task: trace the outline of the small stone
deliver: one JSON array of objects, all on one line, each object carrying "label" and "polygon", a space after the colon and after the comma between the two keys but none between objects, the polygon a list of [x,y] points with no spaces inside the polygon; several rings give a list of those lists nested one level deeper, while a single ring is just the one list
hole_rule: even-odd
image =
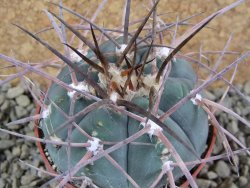
[{"label": "small stone", "polygon": [[21,177],[21,184],[23,185],[27,185],[31,183],[35,178],[36,180],[36,177],[34,176],[28,175],[30,174],[25,174],[25,175]]},{"label": "small stone", "polygon": [[28,136],[36,137],[35,136],[35,135],[34,131],[30,131],[25,134]]},{"label": "small stone", "polygon": [[9,128],[7,129],[14,130],[18,130],[22,128],[20,125],[12,125],[7,127]]},{"label": "small stone", "polygon": [[211,171],[210,170],[207,174],[207,178],[211,180],[216,179],[218,176],[215,172]]},{"label": "small stone", "polygon": [[205,97],[210,100],[215,101],[216,99],[216,97],[213,93],[209,91],[205,91]]},{"label": "small stone", "polygon": [[224,107],[225,106],[226,108],[230,108],[231,110],[232,107],[232,103],[233,103],[232,99],[227,96],[228,97],[225,97],[222,103]]},{"label": "small stone", "polygon": [[0,150],[5,150],[15,145],[15,142],[12,140],[1,140],[0,143]]},{"label": "small stone", "polygon": [[20,180],[20,178],[23,176],[24,170],[23,166],[22,169],[18,163],[13,163],[12,168],[12,176]]},{"label": "small stone", "polygon": [[234,112],[241,116],[242,114],[242,108],[239,107],[235,107],[234,110]]},{"label": "small stone", "polygon": [[1,174],[1,178],[6,179],[7,181],[7,179],[9,176],[10,175],[6,172],[5,172]]},{"label": "small stone", "polygon": [[5,149],[4,152],[5,155],[7,159],[7,161],[12,161],[14,157],[11,153],[10,150]]},{"label": "small stone", "polygon": [[221,143],[219,143],[221,142],[217,140],[219,139],[217,139],[212,153],[216,155],[220,153],[222,151],[223,147]]},{"label": "small stone", "polygon": [[41,161],[39,159],[35,159],[33,163],[33,164],[35,167],[39,167]]},{"label": "small stone", "polygon": [[37,185],[42,181],[38,179],[37,180],[33,180],[29,185],[33,187],[37,187]]},{"label": "small stone", "polygon": [[230,122],[227,124],[227,129],[230,133],[235,134],[239,131],[239,129],[238,124],[236,120],[234,122],[234,120]]},{"label": "small stone", "polygon": [[32,103],[26,107],[26,110],[30,112],[34,109],[35,109],[35,105]]},{"label": "small stone", "polygon": [[209,166],[206,164],[201,170],[199,174],[199,176],[203,178],[206,177],[208,170]]},{"label": "small stone", "polygon": [[211,181],[211,188],[217,188],[218,186],[218,185],[215,181]]},{"label": "small stone", "polygon": [[236,136],[240,142],[244,145],[246,145],[246,141],[245,136],[243,132],[238,132],[238,134]]},{"label": "small stone", "polygon": [[1,93],[0,96],[0,105],[2,105],[5,99],[5,95]]},{"label": "small stone", "polygon": [[12,99],[17,97],[24,93],[25,90],[21,87],[19,86],[18,86],[8,89],[7,94],[6,93],[7,98]]},{"label": "small stone", "polygon": [[15,109],[15,111],[18,119],[19,118],[26,116],[28,112],[27,111],[27,110],[20,106],[16,106]]},{"label": "small stone", "polygon": [[201,179],[197,179],[196,182],[198,186],[198,187],[205,188],[215,187],[218,185],[216,183],[211,180]]},{"label": "small stone", "polygon": [[6,184],[6,181],[2,178],[0,178],[0,188],[4,188]]},{"label": "small stone", "polygon": [[29,153],[29,149],[27,145],[23,144],[21,148],[21,155],[20,158],[22,159],[26,159],[24,158],[28,157]]},{"label": "small stone", "polygon": [[13,99],[14,100],[9,100],[10,102],[10,107],[15,107],[17,105],[15,100]]},{"label": "small stone", "polygon": [[242,109],[242,116],[246,116],[250,114],[250,106],[248,106]]},{"label": "small stone", "polygon": [[11,89],[11,87],[10,83],[5,83],[7,84],[2,85],[0,88],[2,92],[7,92],[10,87]]},{"label": "small stone", "polygon": [[250,136],[248,136],[246,140],[246,143],[247,147],[250,147]]},{"label": "small stone", "polygon": [[232,180],[231,178],[226,180],[218,187],[221,188],[238,188],[238,186],[235,186],[237,185],[233,183],[233,178]]},{"label": "small stone", "polygon": [[[244,125],[242,126],[240,126],[241,131],[245,133],[246,135],[249,134],[250,136],[250,128]],[[245,117],[245,119],[246,119],[246,118]]]},{"label": "small stone", "polygon": [[241,169],[242,174],[240,175],[244,176],[248,176],[249,174],[249,166],[248,165],[244,165]]},{"label": "small stone", "polygon": [[20,146],[17,146],[12,149],[12,153],[14,156],[19,157],[21,153],[21,149]]},{"label": "small stone", "polygon": [[235,86],[238,90],[242,91],[243,89],[243,84],[236,83]]},{"label": "small stone", "polygon": [[225,91],[225,89],[221,88],[214,90],[213,93],[218,100],[221,96],[222,96]]},{"label": "small stone", "polygon": [[34,121],[32,121],[28,123],[29,130],[33,131],[35,126],[35,125]]},{"label": "small stone", "polygon": [[2,132],[0,132],[0,140],[6,140],[10,139],[10,135],[6,133]]},{"label": "small stone", "polygon": [[20,183],[17,178],[12,178],[12,188],[19,188],[20,184]]},{"label": "small stone", "polygon": [[12,121],[13,121],[17,120],[16,113],[15,115],[15,110],[13,109],[11,109],[9,114],[11,122]]},{"label": "small stone", "polygon": [[250,95],[250,81],[249,81],[244,84],[244,88],[243,89],[245,94]]},{"label": "small stone", "polygon": [[5,111],[9,108],[10,104],[9,100],[5,100],[3,104],[1,105],[0,109],[1,111]]},{"label": "small stone", "polygon": [[222,115],[219,111],[218,114],[219,112],[219,118],[218,116],[219,120],[219,122],[224,128],[227,123],[228,125],[229,119],[228,117],[232,117],[227,115],[228,114],[222,113]]},{"label": "small stone", "polygon": [[246,177],[242,176],[239,178],[239,185],[240,187],[244,186],[248,183],[248,179]]},{"label": "small stone", "polygon": [[224,178],[229,177],[231,173],[231,171],[227,163],[226,162],[221,160],[222,161],[219,161],[216,163],[215,170],[219,177]]},{"label": "small stone", "polygon": [[7,171],[7,170],[9,166],[9,162],[8,161],[5,161],[1,162],[0,168],[1,172],[3,172]]},{"label": "small stone", "polygon": [[[239,159],[241,163],[242,164],[250,166],[250,159],[248,155],[240,155],[240,159]],[[250,135],[249,138],[250,140]],[[250,146],[249,145],[249,147],[250,147]]]},{"label": "small stone", "polygon": [[30,103],[30,99],[25,95],[21,95],[17,97],[16,98],[16,103],[21,106],[24,107],[28,106]]}]

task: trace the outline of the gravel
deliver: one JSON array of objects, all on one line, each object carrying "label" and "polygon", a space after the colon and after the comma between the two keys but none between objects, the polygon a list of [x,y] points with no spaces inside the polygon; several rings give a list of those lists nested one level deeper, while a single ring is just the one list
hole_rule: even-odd
[{"label": "gravel", "polygon": [[4,94],[0,94],[0,105],[2,105],[5,99],[5,95]]},{"label": "gravel", "polygon": [[218,178],[218,174],[217,173],[213,171],[209,171],[208,173],[207,171],[207,177],[210,181],[211,180]]},{"label": "gravel", "polygon": [[23,87],[19,86],[15,86],[17,87],[9,88],[6,94],[6,97],[10,99],[16,98],[17,97],[24,93],[24,91],[25,91]]},{"label": "gravel", "polygon": [[247,93],[245,94],[250,95],[250,81],[249,81],[245,83],[244,88],[244,93]]},{"label": "gravel", "polygon": [[[13,136],[0,132],[0,188],[35,188],[39,187],[49,180],[48,176],[42,173],[42,178],[38,176],[36,171],[24,165],[19,162],[20,159],[39,168],[45,169],[39,154],[39,152],[34,142],[26,141],[24,139]],[[7,84],[0,88],[0,128],[2,128],[10,130],[27,135],[34,135],[33,130],[32,124],[23,124],[6,127],[6,123],[34,114],[34,108],[35,106],[32,102],[32,98],[25,90],[21,85],[15,87],[11,87],[11,85]]]},{"label": "gravel", "polygon": [[24,95],[19,95],[21,96],[16,97],[16,103],[20,106],[25,107],[29,105],[30,104],[30,100],[28,96]]},{"label": "gravel", "polygon": [[11,140],[1,140],[0,145],[0,151],[3,150],[8,149],[15,145],[15,141]]},{"label": "gravel", "polygon": [[230,133],[234,134],[238,133],[239,130],[238,123],[236,120],[233,120],[229,122],[226,127],[227,127],[227,129]]},{"label": "gravel", "polygon": [[[34,188],[42,185],[49,180],[48,176],[24,165],[19,162],[20,159],[41,169],[45,169],[37,148],[35,143],[26,141],[24,139],[16,137],[0,132],[0,188]],[[250,176],[249,168],[250,164],[250,157],[244,153],[240,153],[236,158],[239,162],[239,171],[226,159],[211,162],[204,167],[197,178],[197,183],[200,188],[249,188]],[[34,123],[21,124],[8,127],[6,125],[7,123],[34,113],[34,109],[35,105],[32,101],[31,97],[22,86],[11,87],[11,86],[7,84],[0,88],[0,128],[3,128],[28,135],[33,135],[33,129]],[[221,112],[217,112],[216,115],[220,124],[241,141],[250,147],[250,129],[231,116]],[[237,96],[234,91],[230,91],[223,104],[233,110],[237,112],[246,119],[250,120],[250,106],[246,106],[244,100]],[[218,102],[223,94],[224,89],[221,88],[214,91],[207,92],[205,97]],[[213,151],[213,155],[225,153],[222,144],[218,138],[216,145]],[[242,86],[237,87],[250,96],[250,81]],[[233,150],[240,149],[240,147],[232,141],[229,140]]]},{"label": "gravel", "polygon": [[225,178],[231,175],[231,171],[230,168],[226,162],[221,160],[222,161],[218,161],[216,165],[215,163],[215,171],[218,175],[219,177],[224,178]]},{"label": "gravel", "polygon": [[[238,163],[239,171],[226,159],[212,162],[211,164],[206,164],[205,168],[202,171],[198,176],[199,181],[198,182],[201,188],[207,187],[211,188],[215,186],[208,182],[211,181],[216,182],[218,188],[249,188],[250,177],[250,173],[249,169],[250,165],[250,157],[246,153],[242,153],[236,156]],[[250,147],[250,128],[243,124],[233,117],[223,112],[217,112],[216,115],[219,123],[244,144],[248,147]],[[231,89],[228,94],[223,103],[223,105],[231,109],[240,115],[247,120],[250,120],[250,106]],[[224,91],[220,87],[220,89],[210,92],[208,95],[216,101],[219,101]],[[213,155],[222,154],[226,152],[218,138],[215,147],[213,151]],[[243,85],[239,85],[238,87],[248,98],[250,95],[250,80]],[[241,149],[237,144],[230,140],[228,140],[233,150]],[[207,182],[202,180],[209,180]],[[215,95],[215,99],[213,98]]]}]

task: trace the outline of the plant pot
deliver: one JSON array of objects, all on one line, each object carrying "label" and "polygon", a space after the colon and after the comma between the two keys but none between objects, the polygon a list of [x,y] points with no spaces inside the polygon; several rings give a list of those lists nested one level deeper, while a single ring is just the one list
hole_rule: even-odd
[{"label": "plant pot", "polygon": [[[208,147],[206,151],[204,152],[203,157],[204,155],[203,159],[205,159],[211,156],[215,143],[216,139],[217,131],[215,127],[214,126],[210,126],[210,132],[209,134],[207,143]],[[37,142],[37,146],[39,150],[41,157],[48,171],[51,173],[57,174],[57,173],[53,168],[51,164],[45,154],[43,143],[39,142]],[[192,173],[193,178],[196,178],[199,173],[205,165],[207,163],[202,163],[195,167]],[[36,137],[41,138],[43,134],[41,129],[39,129],[39,120],[36,120],[34,129],[35,135]],[[189,184],[190,183],[186,180],[182,183],[180,187],[183,188],[187,188]],[[36,110],[36,114],[39,114],[41,109],[42,108],[38,105],[37,104]],[[69,183],[68,183],[64,186],[67,188],[74,188],[76,187]]]}]

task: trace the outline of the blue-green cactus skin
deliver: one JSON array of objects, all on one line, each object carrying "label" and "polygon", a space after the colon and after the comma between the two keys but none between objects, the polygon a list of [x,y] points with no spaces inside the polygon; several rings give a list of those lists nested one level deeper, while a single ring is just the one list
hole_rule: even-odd
[{"label": "blue-green cactus skin", "polygon": [[[137,182],[140,187],[148,187],[154,181],[161,171],[163,163],[161,159],[163,150],[165,147],[154,135],[151,140],[149,135],[144,135],[133,142],[111,153],[110,156],[117,161],[122,168]],[[121,141],[132,135],[142,129],[142,127],[139,122],[122,114],[113,111],[106,107],[96,109],[89,113],[84,117],[77,118],[76,123],[90,135],[94,136],[104,141],[117,142]],[[196,151],[199,156],[204,152],[206,145],[208,130],[208,118],[206,113],[199,107],[189,101],[180,108],[168,118],[163,123],[178,135],[183,141]],[[189,63],[181,59],[177,59],[172,62],[172,68],[160,101],[160,108],[158,114],[161,115],[169,109],[189,93],[194,88],[196,81],[196,75]],[[102,188],[119,187],[127,188],[132,186],[121,172],[118,170],[104,157],[81,169],[76,175],[79,176],[84,175],[92,179],[93,183]],[[51,112],[49,117],[40,120],[40,126],[45,136],[49,136],[51,132],[57,128],[67,120],[61,112],[56,109],[53,103],[57,105],[62,111],[68,114],[71,101],[65,88],[53,83],[49,89],[45,103],[51,106]],[[46,147],[53,162],[61,173],[67,171],[69,166],[72,167],[85,155],[87,149],[73,147],[69,148],[64,146],[56,147],[48,143]],[[171,135],[164,130],[164,135],[169,139],[183,160],[188,161],[197,160],[197,157]],[[115,55],[115,47],[112,42],[108,41],[100,46],[101,51],[110,63],[115,63],[117,59]],[[76,100],[74,114],[84,109],[94,101],[82,97]],[[87,138],[80,133],[77,129],[73,127],[71,137],[71,142],[87,142]],[[148,109],[148,96],[134,97],[131,101],[144,109]],[[69,73],[69,69],[66,66],[57,77],[62,81],[70,85],[71,81]],[[59,138],[65,142],[68,138],[68,129],[65,128],[54,134]],[[140,64],[148,48],[143,48],[137,51],[136,63]],[[85,62],[81,61],[77,63],[80,70],[86,73],[88,72],[88,67]],[[176,180],[182,176],[182,171],[176,167],[173,171]],[[156,187],[161,187],[166,184],[166,177],[164,177]],[[98,83],[97,73],[92,73],[91,77]],[[89,51],[87,57],[95,59],[93,52]],[[145,67],[144,75],[149,72],[150,64]],[[81,75],[77,74],[78,80],[83,82]],[[157,59],[158,67],[163,62],[159,59]],[[116,40],[121,44],[122,38]],[[68,157],[69,150],[70,151],[70,163]],[[111,146],[105,145],[104,150]],[[175,159],[170,155],[170,161]]]}]

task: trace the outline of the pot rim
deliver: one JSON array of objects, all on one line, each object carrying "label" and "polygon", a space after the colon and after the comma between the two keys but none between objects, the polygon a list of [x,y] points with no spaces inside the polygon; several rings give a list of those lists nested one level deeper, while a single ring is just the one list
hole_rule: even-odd
[{"label": "pot rim", "polygon": [[[53,168],[45,154],[44,148],[41,142],[37,141],[36,143],[41,157],[44,163],[46,168],[49,172],[54,174],[57,175],[59,174],[53,169]],[[43,130],[39,129],[39,123],[40,119],[36,119],[35,121],[34,132],[36,137],[41,138],[41,131]],[[35,114],[39,114],[41,109],[41,106],[37,104],[36,107],[36,109]],[[69,183],[68,183],[64,186],[67,188],[75,188],[75,186],[74,186]]]},{"label": "pot rim", "polygon": [[[208,143],[207,145],[209,146],[205,152],[205,157],[204,155],[203,159],[209,158],[211,156],[213,149],[214,148],[217,136],[217,130],[211,123],[210,128],[211,131],[210,134],[208,137]],[[195,179],[207,162],[203,162],[205,163],[200,163],[196,168],[192,174],[192,177]],[[181,184],[180,188],[187,188],[189,185],[189,181],[187,180],[185,180],[185,182]],[[210,139],[209,137],[210,135]]]}]

